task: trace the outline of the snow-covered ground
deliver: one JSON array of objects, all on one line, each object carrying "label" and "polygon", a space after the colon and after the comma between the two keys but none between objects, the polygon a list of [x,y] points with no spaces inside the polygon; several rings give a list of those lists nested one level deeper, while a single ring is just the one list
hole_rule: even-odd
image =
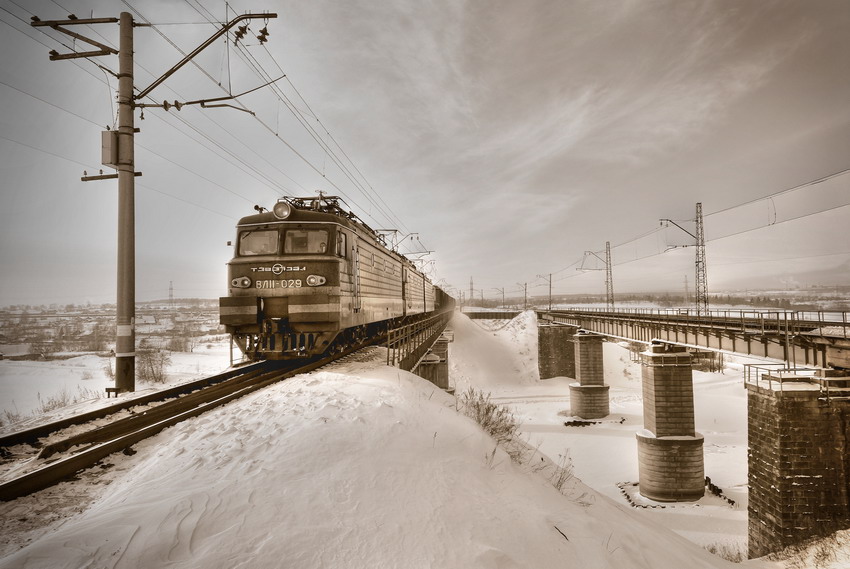
[{"label": "snow-covered ground", "polygon": [[[669,528],[700,545],[713,545],[746,552],[747,520],[747,404],[740,364],[722,374],[694,371],[696,428],[704,435],[705,472],[727,497],[735,501],[734,506],[718,497],[709,495],[694,503],[665,504],[644,499],[632,484],[638,481],[636,431],[643,428],[640,363],[630,361],[629,350],[614,343],[603,343],[605,383],[610,385],[610,416],[596,424],[579,427],[567,427],[563,424],[570,419],[569,377],[538,380],[536,353],[537,332],[534,314],[528,311],[506,325],[497,321],[474,321],[464,318],[455,318],[456,341],[452,347],[451,369],[459,390],[472,386],[490,392],[493,401],[511,407],[522,424],[521,429],[529,444],[556,461],[569,456],[576,475],[598,492],[622,504],[628,504],[618,483],[627,491],[635,503],[656,507],[638,509],[641,515]],[[506,360],[512,357],[516,362],[513,366]]]},{"label": "snow-covered ground", "polygon": [[[108,377],[107,368],[113,359],[93,354],[85,354],[63,359],[47,361],[26,361],[0,360],[0,432],[19,430],[58,415],[67,414],[77,408],[91,409],[95,405],[107,405],[105,387],[114,386],[114,380]],[[137,382],[136,396],[168,386],[219,373],[229,366],[229,342],[218,339],[200,343],[192,352],[172,352],[167,370],[167,379],[165,384],[149,384]],[[40,412],[43,408],[56,406],[63,401],[77,404],[54,409],[47,413]],[[8,417],[16,417],[18,421],[10,422]]]},{"label": "snow-covered ground", "polygon": [[[134,455],[116,454],[75,482],[0,505],[0,567],[364,567],[527,568],[566,567],[635,568],[734,567],[696,544],[741,538],[746,507],[731,508],[707,501],[699,506],[651,509],[629,507],[614,483],[637,480],[634,431],[640,427],[639,372],[616,346],[606,346],[607,382],[612,385],[612,418],[626,417],[626,422],[567,429],[561,412],[568,409],[568,378],[538,381],[536,366],[536,328],[529,312],[497,330],[488,330],[460,315],[454,319],[455,341],[450,347],[451,377],[458,387],[477,386],[513,407],[524,422],[524,436],[539,449],[522,464],[514,463],[474,422],[457,412],[455,399],[417,376],[385,366],[382,348],[291,379],[170,428],[134,447]],[[698,427],[706,436],[706,471],[734,500],[746,499],[745,411],[739,378],[709,375],[697,377]],[[577,475],[594,488],[572,478],[559,493],[550,482],[553,466],[568,449]],[[754,561],[746,566],[775,567],[772,563]]]}]

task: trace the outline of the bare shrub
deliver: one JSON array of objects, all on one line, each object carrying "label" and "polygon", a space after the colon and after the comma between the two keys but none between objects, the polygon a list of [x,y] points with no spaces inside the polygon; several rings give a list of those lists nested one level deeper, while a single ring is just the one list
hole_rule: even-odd
[{"label": "bare shrub", "polygon": [[490,394],[482,392],[470,387],[460,395],[458,401],[460,410],[475,421],[502,446],[514,461],[520,461],[523,453],[523,447],[517,444],[516,440],[520,424],[511,411],[505,407],[497,405],[490,400]]},{"label": "bare shrub", "polygon": [[137,350],[136,367],[136,375],[140,381],[150,383],[164,383],[168,380],[166,371],[171,362],[170,354],[166,351],[155,349]]},{"label": "bare shrub", "polygon": [[20,422],[23,418],[17,408],[13,411],[8,409],[4,409],[3,412],[2,418],[0,418],[0,427],[6,423],[12,424]]},{"label": "bare shrub", "polygon": [[33,412],[33,414],[42,414],[87,400],[94,399],[99,399],[101,396],[100,392],[92,389],[77,386],[77,394],[72,394],[65,388],[43,400],[41,394],[37,392],[38,405]]},{"label": "bare shrub", "polygon": [[789,546],[778,552],[767,555],[766,559],[772,561],[783,561],[785,569],[826,569],[832,566],[838,559],[837,553],[846,547],[846,538],[840,539],[838,533],[834,533],[824,536],[811,538],[801,543]]},{"label": "bare shrub", "polygon": [[501,444],[512,441],[515,437],[520,425],[511,411],[490,401],[490,393],[486,394],[471,387],[461,394],[459,402],[462,412],[480,424],[494,439]]},{"label": "bare shrub", "polygon": [[71,396],[67,389],[63,387],[59,392],[49,396],[44,401],[39,391],[37,394],[38,405],[35,410],[35,414],[42,414],[67,406],[71,403]]},{"label": "bare shrub", "polygon": [[112,366],[112,359],[108,359],[103,368],[104,373],[107,378],[114,381],[115,377],[114,370]]},{"label": "bare shrub", "polygon": [[747,560],[747,549],[745,544],[741,543],[731,543],[724,541],[709,544],[703,547],[709,552],[728,561],[736,563],[740,563]]},{"label": "bare shrub", "polygon": [[573,464],[569,454],[569,448],[561,455],[559,455],[559,461],[555,467],[553,474],[550,480],[552,484],[559,492],[563,491],[567,483],[571,481],[574,477]]}]

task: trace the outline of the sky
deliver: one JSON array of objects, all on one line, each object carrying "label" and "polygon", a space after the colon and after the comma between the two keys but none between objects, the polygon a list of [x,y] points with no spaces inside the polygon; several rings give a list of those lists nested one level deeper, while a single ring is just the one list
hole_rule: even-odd
[{"label": "sky", "polygon": [[[339,194],[371,228],[399,229],[402,250],[420,258],[433,280],[454,291],[486,296],[544,295],[551,275],[554,294],[605,293],[602,259],[607,241],[611,244],[614,293],[693,289],[696,203],[703,205],[709,292],[850,284],[850,4],[846,0],[782,1],[761,0],[475,1],[230,2],[160,1],[0,0],[0,95],[0,305],[115,301],[117,182],[79,180],[101,170],[100,131],[115,124],[115,93],[117,56],[50,62],[48,51],[70,52],[75,40],[57,32],[28,26],[32,14],[43,20],[117,16],[122,10],[153,26],[134,28],[136,89],[144,89],[215,31],[218,22],[245,12],[277,12],[277,18],[254,21],[240,46],[220,39],[151,92],[145,103],[182,102],[241,94],[279,78],[276,82],[227,102],[248,110],[186,106],[180,111],[152,107],[136,110],[136,248],[137,300],[183,297],[215,298],[226,293],[226,268],[236,220],[285,195]],[[73,27],[75,31],[117,46],[117,24]],[[261,46],[255,36],[266,24],[269,42]]]}]

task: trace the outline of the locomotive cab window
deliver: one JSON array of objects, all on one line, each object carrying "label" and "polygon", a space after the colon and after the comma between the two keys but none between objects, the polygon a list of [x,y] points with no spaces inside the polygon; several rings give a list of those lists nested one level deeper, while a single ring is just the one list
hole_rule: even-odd
[{"label": "locomotive cab window", "polygon": [[278,230],[254,230],[252,231],[245,231],[240,234],[239,241],[239,254],[244,256],[257,255],[269,255],[277,253],[278,245]]},{"label": "locomotive cab window", "polygon": [[286,231],[284,243],[284,253],[307,254],[322,254],[327,252],[328,248],[328,231],[324,229],[318,229],[302,230],[291,229]]}]

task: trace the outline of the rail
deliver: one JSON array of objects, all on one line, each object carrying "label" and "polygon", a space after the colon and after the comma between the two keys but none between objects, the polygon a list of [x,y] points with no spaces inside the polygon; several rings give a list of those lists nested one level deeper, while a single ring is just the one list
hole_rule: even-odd
[{"label": "rail", "polygon": [[231,369],[219,374],[196,380],[144,396],[125,399],[115,404],[40,425],[24,430],[0,436],[0,447],[6,448],[20,444],[35,444],[38,439],[71,426],[82,424],[106,417],[127,409],[142,405],[146,405],[172,399],[227,380],[234,377],[266,368],[268,362],[259,362],[235,369]]},{"label": "rail", "polygon": [[[231,375],[222,380],[187,393],[181,397],[172,398],[151,409],[141,411],[107,425],[43,445],[38,455],[27,459],[27,472],[0,484],[0,501],[8,501],[41,490],[73,476],[78,472],[92,466],[110,454],[123,450],[144,439],[152,436],[168,427],[297,374],[309,372],[375,342],[372,338],[363,344],[352,347],[340,353],[306,361],[282,363],[265,362],[218,375]],[[37,439],[57,431],[46,425],[38,428],[43,431],[34,440],[32,430],[7,436],[2,439],[6,445],[25,442],[38,447]],[[142,397],[122,403],[124,407],[139,405]],[[192,383],[209,382],[211,378]]]},{"label": "rail", "polygon": [[446,311],[424,319],[390,330],[387,337],[387,365],[410,371],[415,368],[446,327],[452,315],[452,311]]}]

